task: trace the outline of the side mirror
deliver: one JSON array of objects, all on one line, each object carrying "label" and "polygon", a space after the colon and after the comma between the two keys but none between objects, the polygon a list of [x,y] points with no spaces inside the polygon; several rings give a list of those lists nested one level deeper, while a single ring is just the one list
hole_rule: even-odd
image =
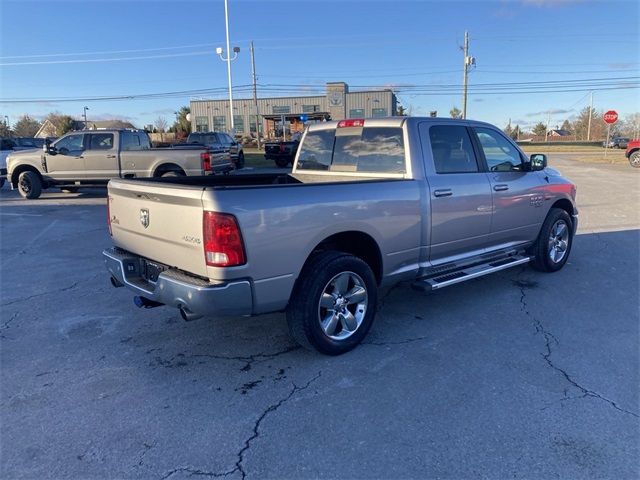
[{"label": "side mirror", "polygon": [[547,156],[544,154],[532,154],[530,157],[530,171],[539,171],[544,170],[547,166]]}]

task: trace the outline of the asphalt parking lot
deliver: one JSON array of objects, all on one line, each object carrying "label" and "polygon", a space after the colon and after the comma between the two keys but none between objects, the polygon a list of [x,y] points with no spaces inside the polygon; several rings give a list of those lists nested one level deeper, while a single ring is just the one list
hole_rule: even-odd
[{"label": "asphalt parking lot", "polygon": [[640,476],[639,376],[640,171],[629,166],[579,163],[562,154],[551,154],[551,164],[577,184],[581,224],[568,265],[556,275],[519,267],[427,295],[399,285],[381,298],[377,320],[364,345],[335,359],[299,349],[290,339],[281,313],[253,318],[204,319],[186,324],[173,309],[138,310],[128,290],[111,288],[100,253],[109,243],[103,190],[79,194],[45,193],[40,200],[24,201],[6,187],[0,191],[0,376],[1,477],[37,479],[142,478],[171,479],[219,477],[238,478],[421,478],[631,479]]}]

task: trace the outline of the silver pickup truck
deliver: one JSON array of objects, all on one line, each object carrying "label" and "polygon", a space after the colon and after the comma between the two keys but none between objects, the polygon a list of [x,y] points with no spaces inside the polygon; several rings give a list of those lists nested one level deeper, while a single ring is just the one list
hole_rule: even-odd
[{"label": "silver pickup truck", "polygon": [[431,291],[527,262],[546,273],[560,270],[567,260],[577,226],[576,187],[546,165],[546,157],[538,153],[529,157],[493,125],[474,121],[410,117],[329,122],[310,126],[303,137],[291,174],[233,175],[222,177],[145,180],[111,180],[108,193],[108,220],[115,247],[104,251],[104,259],[114,287],[126,286],[137,295],[133,298],[139,307],[171,306],[178,308],[186,321],[205,315],[252,315],[285,310],[290,332],[298,343],[326,354],[339,354],[354,348],[366,335],[375,317],[378,288],[410,280],[416,288]]},{"label": "silver pickup truck", "polygon": [[222,150],[217,151],[201,146],[187,146],[172,148],[151,148],[149,138],[145,131],[129,130],[97,130],[73,132],[60,138],[50,145],[46,143],[42,150],[34,149],[9,154],[7,158],[7,178],[24,198],[32,199],[40,197],[42,189],[57,186],[68,192],[75,192],[80,188],[100,185],[104,186],[112,178],[127,178],[202,175],[227,172],[234,168],[229,155]]}]

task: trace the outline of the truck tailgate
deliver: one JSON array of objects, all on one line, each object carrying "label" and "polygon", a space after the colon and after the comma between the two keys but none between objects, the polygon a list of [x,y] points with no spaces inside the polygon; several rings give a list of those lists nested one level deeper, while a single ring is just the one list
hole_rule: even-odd
[{"label": "truck tailgate", "polygon": [[154,261],[198,275],[207,277],[207,270],[202,239],[203,219],[202,193],[205,187],[193,186],[180,186],[173,184],[153,184],[129,180],[110,180],[108,188],[109,215],[114,243],[121,248]]}]

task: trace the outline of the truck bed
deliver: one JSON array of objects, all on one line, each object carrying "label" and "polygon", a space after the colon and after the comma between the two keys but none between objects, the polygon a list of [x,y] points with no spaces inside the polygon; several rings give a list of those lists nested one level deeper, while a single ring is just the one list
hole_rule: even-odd
[{"label": "truck bed", "polygon": [[151,184],[165,184],[192,187],[197,187],[219,189],[245,187],[268,187],[278,185],[293,185],[336,183],[360,183],[364,181],[397,181],[401,179],[393,179],[346,176],[337,174],[320,176],[316,175],[294,174],[267,173],[265,174],[253,174],[205,176],[168,177],[136,179],[126,180],[138,183]]}]

